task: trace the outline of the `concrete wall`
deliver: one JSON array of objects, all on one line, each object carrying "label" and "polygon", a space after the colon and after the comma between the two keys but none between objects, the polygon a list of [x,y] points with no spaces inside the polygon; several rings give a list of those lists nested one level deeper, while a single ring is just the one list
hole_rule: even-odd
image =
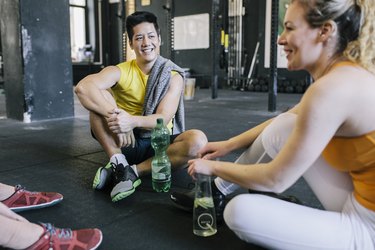
[{"label": "concrete wall", "polygon": [[63,0],[55,1],[43,0],[2,0],[0,8],[1,33],[4,61],[4,84],[6,100],[7,117],[27,122],[50,119],[70,117],[74,116],[72,72],[70,53],[69,0]]}]

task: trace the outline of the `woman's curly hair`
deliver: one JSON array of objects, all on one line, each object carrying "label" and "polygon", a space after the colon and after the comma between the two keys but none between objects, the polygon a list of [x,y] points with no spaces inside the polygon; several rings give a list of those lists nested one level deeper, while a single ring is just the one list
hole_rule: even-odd
[{"label": "woman's curly hair", "polygon": [[306,12],[306,16],[305,17],[310,26],[314,28],[321,27],[327,20],[332,20],[337,24],[339,36],[338,39],[338,44],[336,53],[341,53],[350,60],[360,65],[375,75],[375,38],[373,34],[375,30],[375,0],[291,0],[292,3],[297,2],[302,5]]}]

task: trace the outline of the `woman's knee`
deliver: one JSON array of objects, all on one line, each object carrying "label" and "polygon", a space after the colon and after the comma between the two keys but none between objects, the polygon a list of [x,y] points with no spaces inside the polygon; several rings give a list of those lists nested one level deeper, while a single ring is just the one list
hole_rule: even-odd
[{"label": "woman's knee", "polygon": [[297,115],[290,113],[283,113],[278,116],[265,128],[261,134],[261,138],[262,144],[268,155],[274,158],[285,144],[287,140],[295,126],[296,119]]},{"label": "woman's knee", "polygon": [[242,227],[246,217],[247,219],[249,215],[250,216],[248,212],[249,206],[251,207],[251,201],[249,203],[249,198],[251,199],[251,195],[247,194],[242,194],[235,197],[229,201],[225,208],[224,213],[224,219],[227,225],[231,230],[235,230],[241,228],[243,228]]},{"label": "woman's knee", "polygon": [[229,228],[233,230],[243,230],[250,231],[257,228],[257,224],[261,222],[267,214],[264,212],[274,205],[274,201],[278,199],[269,197],[264,195],[256,194],[240,194],[229,201],[225,208],[224,213],[224,219]]}]

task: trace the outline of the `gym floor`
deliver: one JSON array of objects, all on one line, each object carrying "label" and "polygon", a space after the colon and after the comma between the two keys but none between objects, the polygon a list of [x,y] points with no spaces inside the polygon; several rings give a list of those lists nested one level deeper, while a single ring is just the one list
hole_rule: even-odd
[{"label": "gym floor", "polygon": [[[164,249],[263,249],[258,246],[248,244],[240,240],[225,224],[218,226],[218,234],[206,238],[195,236],[192,231],[192,215],[174,207],[169,198],[170,193],[157,193],[152,190],[150,176],[142,177],[142,184],[133,195],[117,203],[110,202],[110,190],[94,191],[91,187],[93,178],[97,168],[106,164],[108,159],[98,143],[91,137],[87,112],[75,99],[75,118],[25,123],[5,118],[4,94],[0,93],[0,182],[12,185],[20,184],[32,191],[54,191],[64,194],[64,201],[53,207],[37,210],[22,212],[21,215],[33,222],[50,222],[59,227],[70,227],[74,229],[92,227],[97,227],[102,230],[104,238],[100,249]],[[295,105],[302,96],[298,94],[277,94],[277,112],[268,112],[268,93],[244,92],[227,89],[219,89],[217,99],[211,99],[211,89],[196,89],[194,100],[185,101],[187,129],[196,128],[204,131],[210,141],[223,140],[238,134]],[[284,194],[293,195],[299,198],[306,205],[320,208],[321,206],[304,181],[301,179]],[[193,187],[191,179],[183,169],[173,173],[172,190],[184,191]],[[234,152],[221,160],[234,161],[242,152]]]}]

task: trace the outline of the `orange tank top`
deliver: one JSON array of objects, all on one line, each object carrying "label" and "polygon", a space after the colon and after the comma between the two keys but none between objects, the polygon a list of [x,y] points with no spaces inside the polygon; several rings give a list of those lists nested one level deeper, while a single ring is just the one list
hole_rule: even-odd
[{"label": "orange tank top", "polygon": [[364,135],[356,137],[333,137],[323,152],[323,156],[328,162],[332,166],[338,170],[348,172],[352,177],[354,188],[354,195],[359,203],[365,207],[374,211],[375,211],[375,131],[373,131]]}]

